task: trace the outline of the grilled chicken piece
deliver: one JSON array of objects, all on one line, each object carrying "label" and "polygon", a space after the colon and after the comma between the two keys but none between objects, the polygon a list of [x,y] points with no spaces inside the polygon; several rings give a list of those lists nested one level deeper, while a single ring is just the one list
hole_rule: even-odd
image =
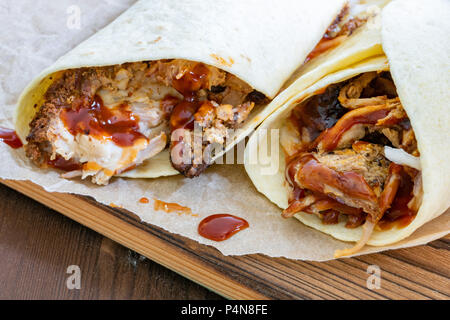
[{"label": "grilled chicken piece", "polygon": [[121,66],[98,68],[88,68],[66,71],[47,91],[44,104],[30,124],[31,129],[26,147],[27,155],[37,164],[44,167],[53,167],[57,164],[67,163],[78,164],[73,166],[57,165],[58,169],[69,170],[64,176],[69,177],[81,176],[85,178],[92,175],[92,182],[103,185],[107,184],[111,177],[136,166],[160,152],[166,147],[169,134],[168,117],[164,99],[167,95],[178,96],[178,92],[172,88],[153,83],[145,74],[148,68],[146,63],[134,63]]}]

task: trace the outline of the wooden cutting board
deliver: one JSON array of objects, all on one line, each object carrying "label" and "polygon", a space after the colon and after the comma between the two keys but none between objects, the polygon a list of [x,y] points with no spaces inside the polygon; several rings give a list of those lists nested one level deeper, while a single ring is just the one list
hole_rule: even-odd
[{"label": "wooden cutting board", "polygon": [[[17,181],[0,181],[4,184],[32,198],[82,224],[119,243],[200,284],[225,297],[232,299],[450,299],[450,235],[444,238],[423,246],[321,263],[297,261],[283,258],[272,258],[259,254],[231,257],[224,256],[216,249],[168,232],[152,225],[141,223],[137,216],[125,210],[102,205],[90,198],[75,195],[50,193],[29,182]],[[379,266],[381,273],[380,289],[368,289],[367,282],[374,284],[372,275],[368,273],[369,266]]]}]

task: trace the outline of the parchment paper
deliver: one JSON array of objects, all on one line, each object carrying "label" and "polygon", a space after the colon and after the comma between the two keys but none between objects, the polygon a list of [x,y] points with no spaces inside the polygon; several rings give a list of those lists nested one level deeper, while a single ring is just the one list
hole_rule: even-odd
[{"label": "parchment paper", "polygon": [[[201,243],[214,246],[225,255],[239,255],[261,253],[269,256],[321,261],[331,259],[335,250],[350,246],[307,227],[293,219],[285,220],[280,217],[280,210],[257,192],[248,178],[242,165],[215,165],[199,178],[191,180],[179,176],[150,180],[114,179],[110,185],[102,187],[77,180],[71,181],[60,179],[58,172],[37,169],[27,160],[22,150],[13,150],[1,142],[0,147],[0,179],[29,180],[40,185],[50,192],[65,192],[91,196],[101,203],[121,206],[139,216],[143,221],[195,240]],[[0,126],[12,128],[12,114],[19,94],[32,78],[77,44],[111,21],[135,1],[131,0],[100,0],[95,2],[84,0],[77,1],[63,0],[58,1],[38,0],[3,0],[0,5],[0,17],[2,24],[0,37]],[[197,227],[202,218],[215,213],[229,213],[245,218],[251,226],[225,242],[212,242],[197,235]],[[409,238],[393,246],[380,248],[368,247],[359,254],[423,244],[448,234],[450,227],[449,211],[419,229]],[[140,197],[154,198],[190,207],[197,216],[168,213],[153,210],[153,203],[143,204],[139,202]],[[81,29],[71,29],[67,28],[67,20],[73,11],[67,9],[74,5],[81,9]]]}]

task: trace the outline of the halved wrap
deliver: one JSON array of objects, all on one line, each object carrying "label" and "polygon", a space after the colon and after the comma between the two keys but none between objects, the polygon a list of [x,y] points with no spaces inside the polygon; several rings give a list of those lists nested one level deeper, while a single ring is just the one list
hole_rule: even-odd
[{"label": "halved wrap", "polygon": [[[246,151],[246,170],[257,189],[282,209],[285,218],[294,216],[307,225],[343,241],[357,242],[353,248],[336,252],[335,257],[354,255],[365,245],[383,246],[395,243],[406,238],[422,225],[443,213],[450,205],[450,153],[449,124],[450,44],[448,40],[450,3],[444,0],[426,1],[395,1],[386,6],[382,13],[381,29],[372,28],[372,33],[379,32],[378,40],[386,55],[367,56],[367,43],[367,38],[355,39],[353,48],[342,46],[327,54],[328,61],[308,67],[302,76],[287,89],[291,99],[264,121],[249,141]],[[354,58],[359,49],[362,54],[361,61],[341,69],[342,62]],[[271,147],[272,148],[264,162],[260,157]],[[320,80],[322,74],[328,74]]]},{"label": "halved wrap", "polygon": [[220,156],[248,134],[274,110],[278,107],[284,98],[272,100],[289,77],[304,61],[346,4],[345,0],[330,0],[318,2],[291,0],[276,2],[266,0],[239,1],[235,0],[209,1],[141,0],[108,26],[72,50],[39,75],[24,91],[18,103],[15,119],[16,131],[24,142],[27,155],[40,167],[51,167],[64,170],[67,178],[92,176],[93,183],[106,184],[112,176],[120,175],[130,177],[148,178],[181,173],[189,177],[197,176],[216,158]]}]

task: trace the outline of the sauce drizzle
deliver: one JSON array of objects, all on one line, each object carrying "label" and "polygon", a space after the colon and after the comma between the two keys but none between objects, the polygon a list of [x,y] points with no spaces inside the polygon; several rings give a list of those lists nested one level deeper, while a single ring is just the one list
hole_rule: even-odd
[{"label": "sauce drizzle", "polygon": [[245,220],[239,217],[227,214],[218,214],[207,217],[201,221],[198,227],[198,233],[203,237],[218,242],[226,240],[238,232],[245,229],[249,227],[249,223]]},{"label": "sauce drizzle", "polygon": [[196,92],[207,87],[208,83],[209,71],[207,67],[201,63],[197,63],[193,69],[186,72],[181,78],[173,80],[173,87],[184,96],[184,100],[175,105],[170,118],[170,126],[172,131],[182,128],[192,130],[194,127],[194,115],[200,107],[201,103],[196,96]]},{"label": "sauce drizzle", "polygon": [[147,139],[143,134],[139,132],[139,118],[133,114],[128,105],[122,105],[113,108],[109,108],[104,105],[100,96],[96,95],[93,100],[89,102],[83,101],[75,101],[72,106],[66,107],[61,113],[61,119],[66,127],[72,135],[84,134],[103,139],[110,139],[117,145],[123,147],[133,146],[138,139]]},{"label": "sauce drizzle", "polygon": [[408,204],[412,199],[414,195],[413,194],[414,183],[411,177],[403,169],[400,173],[401,177],[400,184],[396,195],[390,207],[386,212],[381,220],[378,224],[379,229],[384,230],[388,230],[394,228],[400,229],[409,225],[413,221],[416,216],[417,212],[416,212],[408,207]]},{"label": "sauce drizzle", "polygon": [[0,127],[0,141],[1,141],[10,146],[11,148],[16,149],[21,148],[23,145],[20,139],[17,134],[14,130]]}]

